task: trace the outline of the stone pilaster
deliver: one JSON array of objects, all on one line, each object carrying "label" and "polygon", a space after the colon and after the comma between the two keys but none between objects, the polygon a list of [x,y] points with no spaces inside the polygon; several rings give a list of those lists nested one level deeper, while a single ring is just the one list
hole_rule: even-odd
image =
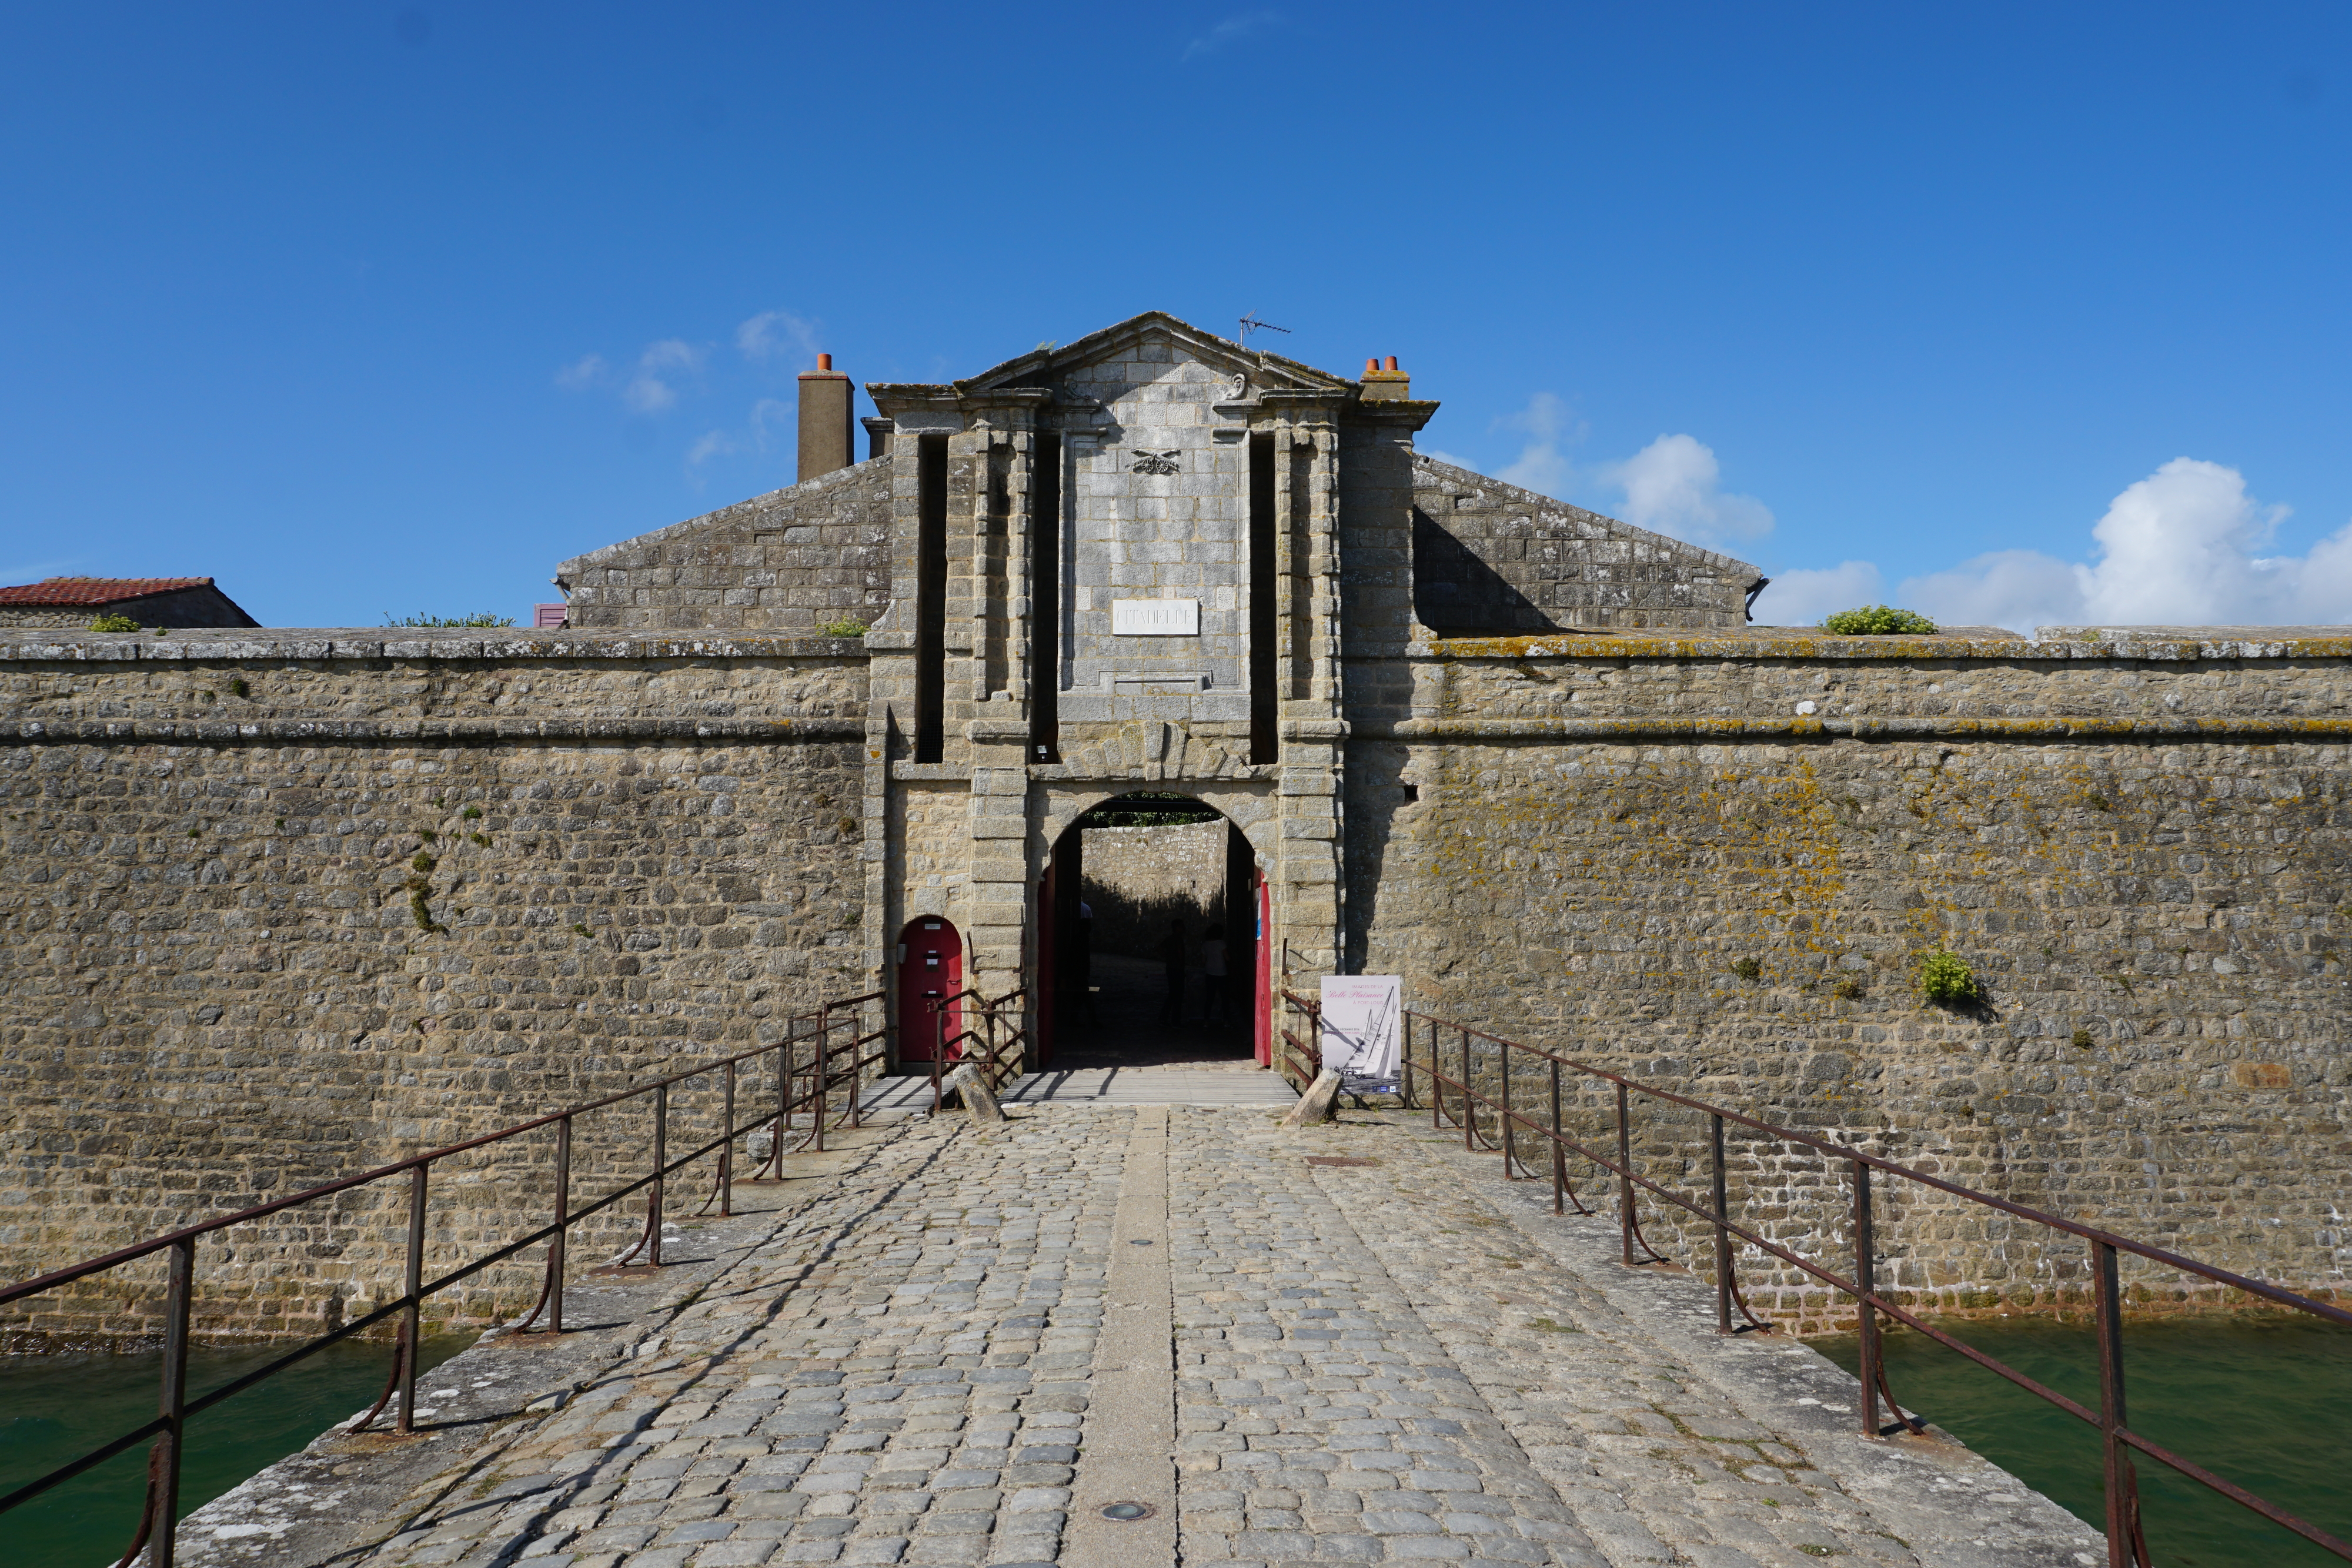
[{"label": "stone pilaster", "polygon": [[1282,570],[1277,585],[1281,682],[1277,848],[1273,865],[1273,941],[1278,963],[1286,943],[1293,967],[1310,974],[1339,967],[1343,919],[1340,868],[1346,726],[1341,716],[1341,664],[1339,656],[1338,427],[1341,399],[1332,394],[1272,393],[1262,401],[1276,414],[1276,535]]}]

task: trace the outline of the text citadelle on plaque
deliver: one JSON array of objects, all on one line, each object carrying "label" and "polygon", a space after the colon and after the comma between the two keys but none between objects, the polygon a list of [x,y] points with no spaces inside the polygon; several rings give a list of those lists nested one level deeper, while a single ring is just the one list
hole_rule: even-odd
[{"label": "text citadelle on plaque", "polygon": [[1156,636],[1198,636],[1200,629],[1200,600],[1188,598],[1156,600],[1115,600],[1112,603],[1112,632],[1114,635]]}]

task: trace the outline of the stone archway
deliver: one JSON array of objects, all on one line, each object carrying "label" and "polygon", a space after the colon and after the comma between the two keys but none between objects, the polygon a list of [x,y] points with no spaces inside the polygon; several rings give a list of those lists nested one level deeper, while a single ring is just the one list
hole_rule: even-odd
[{"label": "stone archway", "polygon": [[[1139,1065],[1150,1061],[1261,1057],[1255,990],[1267,855],[1259,841],[1275,827],[1263,793],[1200,789],[1195,781],[1172,779],[1061,792],[1042,813],[1031,897],[1029,983],[1035,1022],[1034,1064]],[[1168,977],[1171,952],[1182,954],[1171,991]],[[1241,817],[1255,818],[1254,837]]]}]

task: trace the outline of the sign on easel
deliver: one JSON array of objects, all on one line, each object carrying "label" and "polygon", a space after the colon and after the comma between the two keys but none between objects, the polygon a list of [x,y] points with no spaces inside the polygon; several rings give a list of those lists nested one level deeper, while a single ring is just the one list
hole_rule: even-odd
[{"label": "sign on easel", "polygon": [[1394,1093],[1399,1075],[1402,1032],[1402,980],[1398,976],[1326,976],[1321,979],[1320,1048],[1322,1066],[1340,1072],[1342,1090],[1351,1093]]}]

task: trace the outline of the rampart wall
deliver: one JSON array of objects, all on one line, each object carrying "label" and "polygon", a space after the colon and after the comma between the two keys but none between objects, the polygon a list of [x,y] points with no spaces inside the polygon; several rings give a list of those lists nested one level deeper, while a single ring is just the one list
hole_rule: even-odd
[{"label": "rampart wall", "polygon": [[[1750,636],[1443,640],[1349,664],[1345,807],[1349,967],[1403,973],[1415,1005],[1916,1162],[1968,1184],[2308,1290],[2343,1278],[2347,1062],[2344,936],[2352,642],[1828,640]],[[909,773],[893,830],[869,780],[865,650],[840,641],[356,632],[23,639],[0,652],[0,1271],[14,1277],[619,1087],[657,1067],[781,1039],[793,1012],[861,984],[871,890],[898,885],[909,910],[939,905],[965,876],[971,783]],[[259,1333],[361,1310],[389,1277],[400,1239],[397,1192],[205,1257],[215,1321]],[[1883,1231],[1906,1288],[1970,1311],[2076,1289],[2080,1254],[1937,1204],[1891,1199]],[[546,1190],[546,1145],[446,1172],[435,1203],[436,1258],[537,1219]],[[1735,1142],[1734,1194],[1798,1250],[1827,1255],[1844,1237],[1843,1177]],[[142,1274],[0,1325],[25,1337],[136,1335],[152,1325],[154,1279]],[[1971,1008],[1924,1006],[1911,976],[1938,946],[1969,962],[1986,989]],[[1695,1124],[1643,1121],[1643,1157],[1663,1179],[1697,1176]],[[583,1131],[583,1179],[643,1165],[643,1124]],[[1797,1281],[1750,1258],[1759,1306],[1795,1323],[1824,1321]],[[487,1274],[448,1310],[478,1317],[536,1288],[526,1265]],[[574,1249],[592,1267],[625,1240],[618,1216]],[[1660,1214],[1653,1239],[1696,1261],[1701,1242]],[[704,1092],[679,1096],[680,1135],[711,1111]],[[2171,1282],[2142,1270],[2147,1308],[2168,1305]]]},{"label": "rampart wall", "polygon": [[[0,649],[0,1274],[13,1279],[621,1087],[686,1061],[774,1041],[797,1010],[856,989],[861,973],[864,660],[855,643],[598,638],[309,632],[75,640]],[[268,1334],[287,1317],[334,1322],[396,1278],[406,1190],[394,1189],[257,1229],[200,1254],[208,1324]],[[436,1175],[433,1259],[443,1260],[545,1219],[551,1135]],[[157,1271],[135,1269],[0,1324],[20,1343],[138,1335],[152,1328]],[[583,1125],[575,1158],[583,1196],[618,1168],[643,1169],[649,1119],[643,1106]],[[475,1318],[536,1290],[531,1267],[485,1274],[443,1310]],[[633,1205],[574,1247],[580,1267],[601,1264],[642,1212]],[[679,1139],[714,1113],[708,1092],[679,1096]]]},{"label": "rampart wall", "polygon": [[1084,865],[1085,895],[1092,911],[1092,941],[1095,951],[1150,959],[1157,958],[1172,918],[1183,920],[1189,949],[1197,946],[1210,921],[1223,921],[1227,823],[1217,821],[1184,825],[1108,827],[1085,830]]},{"label": "rampart wall", "polygon": [[[1404,975],[1412,1005],[1803,1129],[1816,1129],[1973,1186],[2304,1290],[2343,1288],[2352,1070],[2343,939],[2352,838],[2352,643],[1982,644],[1752,638],[1671,643],[1569,639],[1437,643],[1412,664],[1356,671],[1348,818],[1353,966]],[[1903,1286],[1950,1309],[1996,1310],[2080,1290],[2082,1244],[1897,1191],[1881,1222]],[[1733,1196],[1795,1250],[1845,1265],[1847,1186],[1815,1159],[1767,1160],[1733,1137]],[[1650,1173],[1704,1189],[1703,1127],[1694,1117],[1636,1109]],[[1761,1311],[1821,1327],[1819,1298],[1752,1249],[1742,1266]],[[1929,1007],[1915,988],[1917,961],[1939,946],[1964,959],[1984,985],[1977,1006]],[[1709,1256],[1702,1235],[1651,1203],[1653,1240],[1695,1266]],[[2176,1303],[2179,1275],[2137,1270],[2142,1311]],[[1571,1096],[1570,1122],[1604,1135],[1607,1095]],[[1534,1078],[1513,1085],[1524,1105],[1548,1089]]]}]

